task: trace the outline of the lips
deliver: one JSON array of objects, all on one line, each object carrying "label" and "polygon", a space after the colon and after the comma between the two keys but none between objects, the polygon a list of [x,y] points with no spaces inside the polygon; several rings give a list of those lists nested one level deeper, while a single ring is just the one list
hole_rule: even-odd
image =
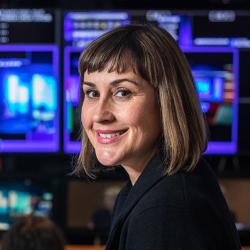
[{"label": "lips", "polygon": [[126,130],[95,130],[97,139],[98,142],[102,144],[108,144],[113,143],[118,141],[121,137],[128,129],[124,129]]}]

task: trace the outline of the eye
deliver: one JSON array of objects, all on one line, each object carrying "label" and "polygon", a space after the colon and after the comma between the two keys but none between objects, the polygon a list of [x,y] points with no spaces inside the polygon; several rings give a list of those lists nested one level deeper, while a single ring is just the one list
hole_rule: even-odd
[{"label": "eye", "polygon": [[125,88],[120,88],[115,91],[115,96],[122,97],[127,97],[131,96],[132,92],[129,90]]},{"label": "eye", "polygon": [[93,89],[88,89],[84,91],[84,95],[90,98],[95,98],[99,97],[99,92],[97,90]]}]

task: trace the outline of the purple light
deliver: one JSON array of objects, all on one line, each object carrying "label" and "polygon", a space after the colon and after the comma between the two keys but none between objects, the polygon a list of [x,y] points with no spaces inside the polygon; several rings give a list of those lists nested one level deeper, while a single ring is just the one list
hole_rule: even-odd
[{"label": "purple light", "polygon": [[216,142],[210,141],[208,144],[207,151],[206,149],[205,154],[235,154],[237,151],[237,145],[236,143],[232,141],[233,142]]},{"label": "purple light", "polygon": [[[83,49],[82,48],[70,47],[66,47],[64,51],[64,98],[63,96],[64,104],[64,128],[63,132],[64,140],[64,151],[67,153],[79,153],[80,151],[81,146],[81,142],[75,141],[70,140],[70,132],[67,127],[67,122],[69,118],[67,115],[67,111],[68,107],[67,106],[67,102],[69,97],[65,95],[69,94],[68,90],[70,90],[70,79],[72,79],[72,77],[70,74],[70,55],[72,52],[76,52],[80,53]],[[73,84],[74,85],[74,89],[76,89],[76,81],[74,81]],[[76,97],[77,96],[73,95],[73,100],[74,102]],[[80,88],[79,84],[77,88]]]},{"label": "purple light", "polygon": [[186,16],[182,16],[181,19],[181,23],[179,33],[179,41],[178,41],[180,46],[185,45],[192,45],[192,30],[191,21],[190,17]]}]

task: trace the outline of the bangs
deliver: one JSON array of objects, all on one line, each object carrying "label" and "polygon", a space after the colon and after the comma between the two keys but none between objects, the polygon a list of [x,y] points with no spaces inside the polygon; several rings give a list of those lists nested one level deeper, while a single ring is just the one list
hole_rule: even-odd
[{"label": "bangs", "polygon": [[138,73],[138,66],[135,60],[132,60],[133,57],[132,52],[127,49],[119,48],[119,49],[104,53],[101,51],[96,51],[96,53],[92,55],[90,60],[86,61],[83,61],[83,65],[84,64],[81,71],[91,73],[97,71],[102,71],[106,68],[108,72],[112,72],[116,71],[118,73],[123,73],[129,70],[133,70],[133,72]]},{"label": "bangs", "polygon": [[142,62],[145,61],[143,58],[145,54],[138,41],[134,38],[133,34],[113,34],[113,36],[109,34],[109,36],[105,35],[91,43],[83,52],[80,57],[79,64],[79,71],[82,81],[85,72],[91,73],[97,71],[102,72],[105,68],[109,72],[123,73],[131,70],[135,73],[139,75],[146,80],[148,80],[148,77],[146,73],[145,66]]}]

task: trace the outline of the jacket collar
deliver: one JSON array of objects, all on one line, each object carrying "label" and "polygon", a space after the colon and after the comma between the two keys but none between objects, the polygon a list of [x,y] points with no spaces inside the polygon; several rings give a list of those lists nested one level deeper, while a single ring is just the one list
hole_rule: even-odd
[{"label": "jacket collar", "polygon": [[114,236],[116,232],[120,227],[128,216],[129,214],[138,202],[143,196],[152,186],[158,182],[158,180],[164,176],[163,171],[163,167],[162,160],[159,153],[156,153],[154,157],[150,161],[142,173],[137,180],[133,187],[130,181],[127,183],[121,192],[120,196],[123,196],[125,200],[123,204],[122,208],[119,212],[115,217],[113,222],[109,239],[108,246],[110,242],[111,243]]}]

